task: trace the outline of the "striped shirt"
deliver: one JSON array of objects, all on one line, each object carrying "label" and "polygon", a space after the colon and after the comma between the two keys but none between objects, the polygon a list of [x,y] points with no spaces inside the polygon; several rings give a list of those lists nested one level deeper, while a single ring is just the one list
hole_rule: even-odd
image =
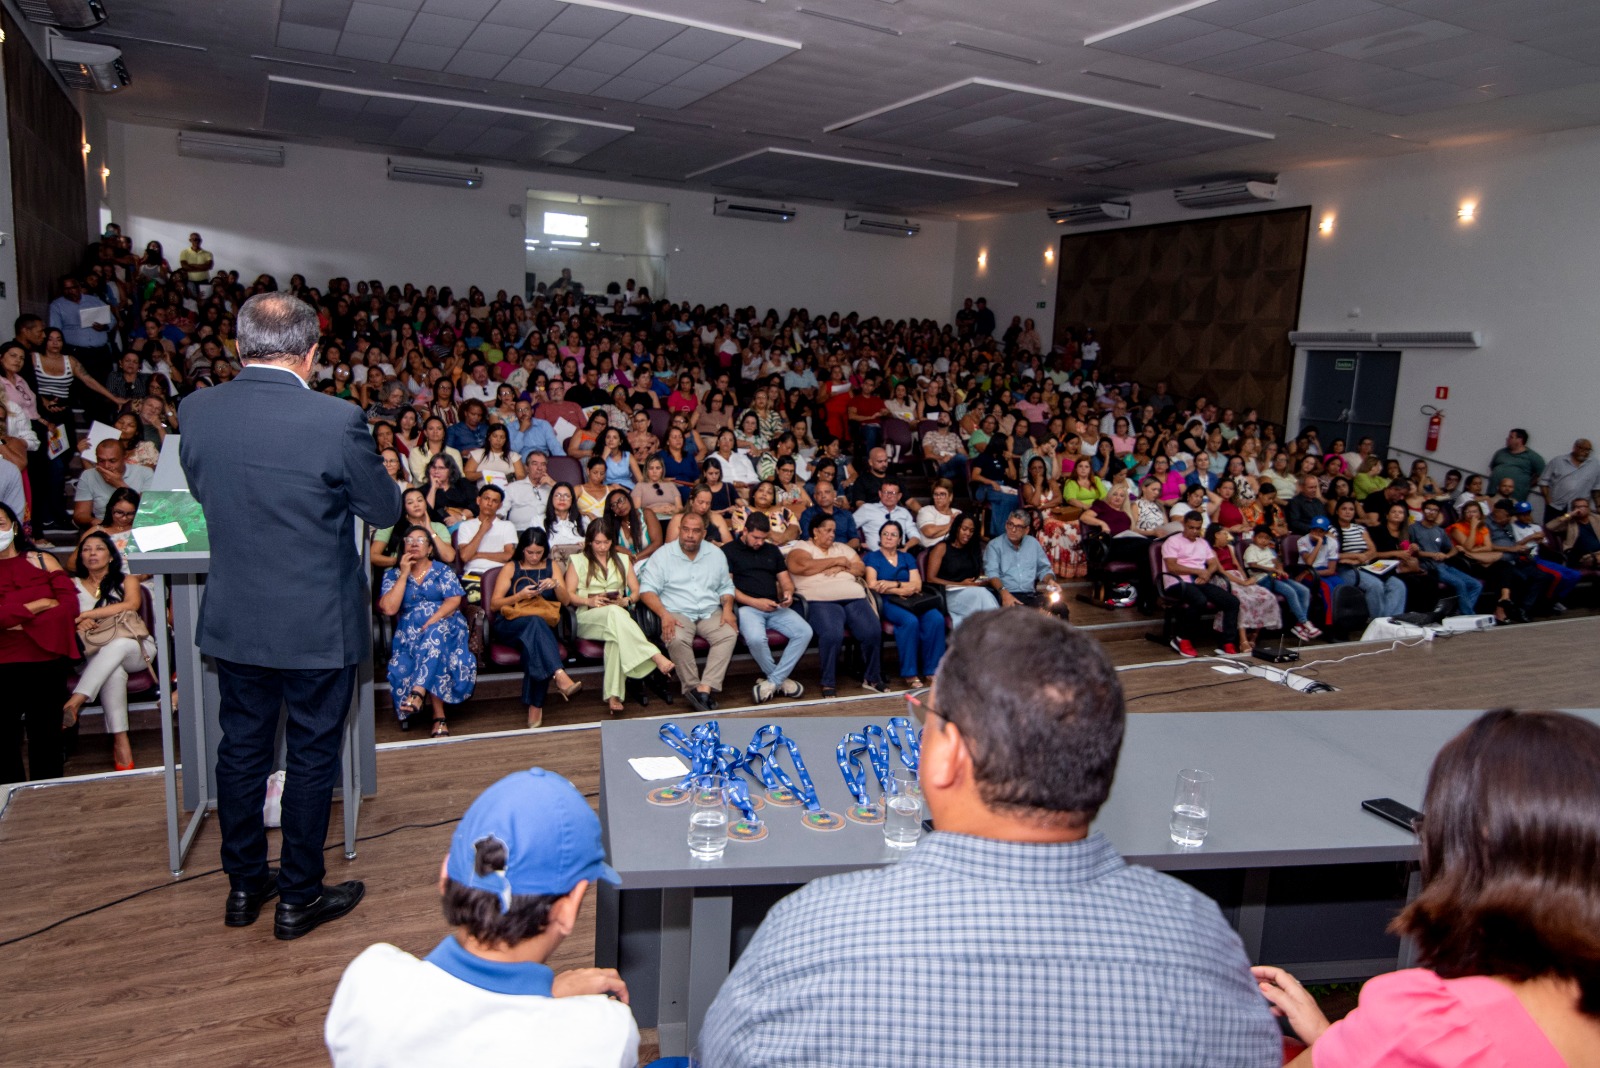
[{"label": "striped shirt", "polygon": [[780,1066],[1100,1066],[1123,1068],[1274,1068],[1281,1063],[1281,1034],[1251,976],[1242,946],[1213,901],[1174,878],[1126,863],[1101,833],[1070,844],[1028,844],[935,832],[895,865],[816,880],[779,903],[767,917],[710,1008],[697,1046],[705,1068]]},{"label": "striped shirt", "polygon": [[42,359],[40,355],[34,353],[33,358],[39,395],[62,399],[68,398],[74,379],[74,375],[71,358],[63,354],[62,358],[65,366],[64,374],[52,375],[44,370]]}]

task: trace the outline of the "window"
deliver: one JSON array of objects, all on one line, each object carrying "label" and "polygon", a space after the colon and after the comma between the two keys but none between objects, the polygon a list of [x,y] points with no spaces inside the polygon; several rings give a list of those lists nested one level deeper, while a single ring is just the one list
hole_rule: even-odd
[{"label": "window", "polygon": [[544,212],[543,231],[547,235],[577,238],[588,238],[588,221],[587,216],[554,212]]}]

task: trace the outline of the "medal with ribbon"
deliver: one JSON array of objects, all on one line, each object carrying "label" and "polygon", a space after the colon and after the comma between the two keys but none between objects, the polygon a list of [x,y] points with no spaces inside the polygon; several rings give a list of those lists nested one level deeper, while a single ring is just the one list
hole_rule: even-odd
[{"label": "medal with ribbon", "polygon": [[[862,765],[861,755],[868,754],[868,764],[873,764],[872,745],[865,735],[865,732],[847,734],[843,737],[836,750],[838,763],[846,784],[856,802],[845,814],[853,822],[870,825],[881,824],[885,818],[884,807],[871,799],[866,786],[866,772]],[[876,774],[877,769],[874,763],[873,769]]]},{"label": "medal with ribbon", "polygon": [[707,776],[719,776],[725,799],[740,812],[742,818],[729,824],[729,838],[739,841],[759,841],[767,836],[767,829],[756,812],[764,805],[760,798],[752,796],[740,773],[753,774],[744,751],[721,741],[718,721],[710,720],[696,726],[687,736],[677,724],[663,724],[657,731],[662,741],[689,762],[690,770],[678,785],[653,789],[646,797],[651,803],[664,806],[681,804],[689,798],[690,792]]},{"label": "medal with ribbon", "polygon": [[920,758],[920,738],[918,730],[914,728],[907,717],[898,716],[889,718],[886,734],[888,741],[896,750],[903,765],[911,771],[917,771]]},{"label": "medal with ribbon", "polygon": [[[842,829],[845,824],[843,817],[822,808],[812,779],[806,767],[797,744],[773,723],[759,727],[747,751],[747,756],[760,755],[762,759],[761,774],[772,804],[789,806],[800,803],[805,809],[803,821],[808,828],[827,831]],[[777,759],[780,747],[787,751],[795,770],[795,778],[791,779]]]}]

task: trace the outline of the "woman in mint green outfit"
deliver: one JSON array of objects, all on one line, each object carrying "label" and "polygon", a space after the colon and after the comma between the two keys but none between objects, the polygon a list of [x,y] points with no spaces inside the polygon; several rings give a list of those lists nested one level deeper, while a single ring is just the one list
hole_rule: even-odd
[{"label": "woman in mint green outfit", "polygon": [[675,665],[647,639],[628,609],[639,600],[639,586],[628,555],[614,551],[608,523],[592,522],[585,535],[582,551],[571,557],[566,574],[567,587],[577,608],[577,637],[604,643],[603,690],[611,714],[622,713],[626,679],[642,679],[657,669],[667,676]]}]

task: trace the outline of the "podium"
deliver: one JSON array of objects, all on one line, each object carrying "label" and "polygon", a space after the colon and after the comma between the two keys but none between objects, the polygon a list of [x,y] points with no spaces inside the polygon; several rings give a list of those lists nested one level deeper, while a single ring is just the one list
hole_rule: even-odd
[{"label": "podium", "polygon": [[[169,869],[175,879],[183,874],[185,861],[206,816],[215,807],[217,747],[221,737],[219,687],[214,664],[200,652],[197,640],[198,616],[210,563],[209,542],[202,511],[190,495],[178,455],[179,435],[167,435],[152,482],[142,499],[127,553],[129,573],[151,575],[151,592],[156,610],[157,664]],[[355,858],[361,798],[375,795],[377,783],[374,720],[374,666],[370,657],[360,664],[341,746],[341,788],[345,859]],[[369,567],[365,523],[356,521],[356,550],[364,569]],[[284,712],[280,712],[277,769],[284,766]],[[162,541],[179,540],[148,551],[140,551],[154,532]],[[170,593],[171,627],[165,634],[159,623]],[[370,601],[365,608],[370,631]]]}]

